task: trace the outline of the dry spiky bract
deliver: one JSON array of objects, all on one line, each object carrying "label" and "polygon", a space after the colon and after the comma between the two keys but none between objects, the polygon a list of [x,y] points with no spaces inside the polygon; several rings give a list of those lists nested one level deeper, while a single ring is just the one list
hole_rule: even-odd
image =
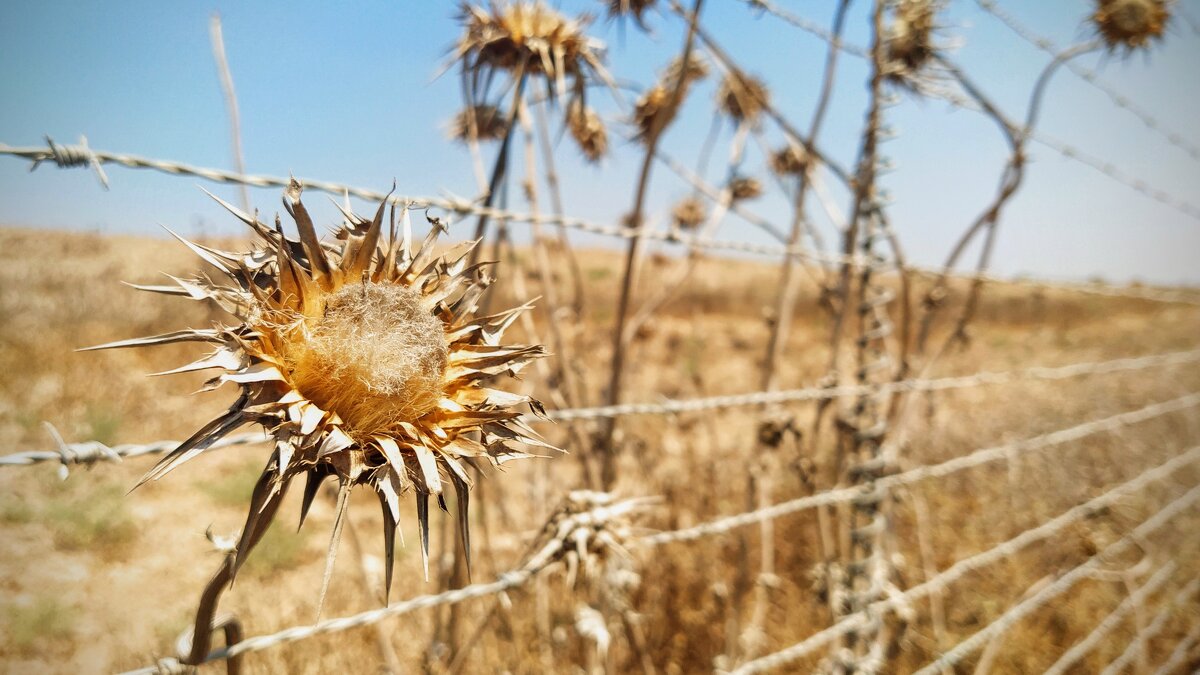
[{"label": "dry spiky bract", "polygon": [[632,16],[639,27],[645,28],[643,14],[655,4],[656,0],[607,0],[608,14],[610,18]]},{"label": "dry spiky bract", "polygon": [[671,93],[677,85],[681,87],[679,98],[680,106],[686,96],[691,84],[707,76],[709,67],[697,53],[691,53],[686,62],[686,69],[683,73],[684,79],[680,81],[681,59],[677,56],[660,75],[659,82],[646,90],[635,103],[633,122],[637,129],[636,140],[643,142],[647,140],[659,116],[665,115],[661,122],[662,128],[666,128],[675,116],[676,108],[668,109],[671,99]]},{"label": "dry spiky bract", "polygon": [[469,5],[463,5],[464,34],[457,47],[455,58],[461,59],[476,81],[490,82],[495,71],[506,71],[515,75],[542,75],[555,84],[559,95],[565,92],[565,77],[575,78],[577,88],[582,89],[584,75],[589,71],[605,75],[600,58],[604,44],[583,33],[590,20],[587,16],[574,19],[568,18],[540,1],[519,0],[502,4],[492,3],[490,9]]},{"label": "dry spiky bract", "polygon": [[722,80],[717,95],[717,102],[720,110],[736,121],[754,124],[761,113],[769,103],[769,92],[765,84],[756,77],[730,70]]},{"label": "dry spiky bract", "polygon": [[194,341],[211,345],[215,351],[173,372],[220,370],[203,389],[212,390],[228,382],[239,387],[239,397],[228,410],[169,453],[141,481],[155,480],[198,455],[222,437],[249,423],[261,424],[274,440],[273,451],[253,493],[250,512],[237,547],[234,572],[269,525],[293,478],[306,477],[301,523],[322,481],[335,476],[341,489],[326,575],[326,585],[350,489],[364,484],[376,492],[383,511],[387,582],[390,589],[400,496],[409,489],[414,493],[427,575],[428,505],[431,496],[445,509],[444,490],[455,490],[460,532],[469,560],[467,464],[478,458],[497,463],[524,455],[519,445],[549,447],[519,418],[522,405],[541,415],[541,405],[528,397],[489,388],[491,377],[515,373],[545,352],[541,346],[501,345],[502,333],[527,305],[482,318],[473,316],[486,283],[465,261],[475,242],[460,243],[439,256],[433,251],[440,228],[437,222],[421,244],[412,246],[407,210],[402,213],[402,234],[398,234],[393,206],[391,228],[383,226],[384,203],[371,221],[346,211],[346,221],[332,242],[319,242],[312,220],[300,200],[301,186],[293,179],[283,202],[299,229],[299,242],[285,237],[277,219],[274,230],[221,201],[256,233],[258,243],[248,252],[226,252],[183,242],[222,275],[218,282],[204,275],[169,286],[140,287],[152,291],[214,301],[238,320],[236,324],[111,343],[97,349]]},{"label": "dry spiky bract", "polygon": [[1110,51],[1122,48],[1128,53],[1140,48],[1148,48],[1151,40],[1161,40],[1170,16],[1166,0],[1097,0],[1097,9],[1092,18],[1097,29]]},{"label": "dry spiky bract", "polygon": [[790,144],[772,154],[770,158],[770,164],[772,171],[779,175],[801,175],[805,172],[808,162],[808,156],[804,149],[798,146]]},{"label": "dry spiky bract", "polygon": [[568,128],[572,137],[577,143],[588,160],[593,163],[598,162],[605,154],[607,150],[607,133],[603,122],[597,113],[578,99],[573,99],[567,107],[566,118]]},{"label": "dry spiky bract", "polygon": [[508,122],[504,115],[495,106],[481,104],[465,108],[457,113],[450,124],[450,137],[455,140],[466,141],[470,140],[472,124],[474,124],[476,138],[481,141],[499,140],[504,137],[508,127]]},{"label": "dry spiky bract", "polygon": [[754,199],[762,195],[763,191],[763,187],[761,183],[758,179],[751,177],[736,177],[730,181],[729,186],[731,196],[734,201],[738,201]]},{"label": "dry spiky bract", "polygon": [[888,62],[891,67],[890,77],[894,80],[904,81],[912,78],[927,64],[935,52],[936,47],[933,43],[933,36],[938,5],[937,0],[901,0],[895,5],[892,23],[889,27],[884,45]]},{"label": "dry spiky bract", "polygon": [[688,197],[679,201],[672,209],[672,215],[675,223],[680,229],[689,230],[697,228],[704,222],[707,217],[706,211],[703,203],[698,199],[694,197]]}]

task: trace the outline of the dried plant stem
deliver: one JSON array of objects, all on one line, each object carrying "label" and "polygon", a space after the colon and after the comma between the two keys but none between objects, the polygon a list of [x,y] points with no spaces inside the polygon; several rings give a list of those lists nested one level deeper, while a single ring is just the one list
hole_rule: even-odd
[{"label": "dried plant stem", "polygon": [[[489,182],[484,204],[485,209],[494,205],[500,191],[500,186],[507,172],[509,152],[515,122],[522,100],[527,78],[524,68],[520,68],[516,76],[513,96],[507,118],[505,133],[500,145]],[[486,211],[479,215],[474,235],[475,239],[481,241],[486,234],[489,216]],[[470,264],[474,265],[479,262],[479,257],[482,251],[483,246],[477,246],[470,252]]]},{"label": "dried plant stem", "polygon": [[[644,209],[655,150],[668,119],[672,118],[681,101],[686,79],[687,67],[696,33],[703,0],[696,0],[689,21],[689,27],[680,57],[681,67],[668,105],[655,118],[646,139],[646,149],[636,189],[633,207],[628,217],[628,225],[635,233],[628,241],[623,269],[622,282],[616,313],[616,323],[613,334],[613,352],[606,404],[615,405],[621,401],[624,383],[625,363],[633,335],[627,330],[628,315],[644,242]],[[617,450],[615,446],[616,419],[610,419],[602,423],[598,436],[597,449],[602,458],[601,482],[602,488],[608,491],[616,480]]]},{"label": "dried plant stem", "polygon": [[[246,174],[243,156],[240,129],[240,116],[236,93],[225,50],[221,19],[219,13],[214,13],[210,20],[210,37],[214,59],[216,63],[230,122],[232,151],[235,168],[238,174],[242,175]],[[247,186],[243,182],[239,187],[239,194],[242,207],[247,214],[253,212]]]},{"label": "dried plant stem", "polygon": [[[366,555],[355,527],[351,519],[347,517],[344,524],[344,532],[358,563],[357,570],[360,583],[367,601],[373,604],[381,599],[378,594],[371,591],[372,583],[366,563]],[[388,675],[399,675],[404,671],[391,642],[390,634],[382,625],[377,623],[372,627],[383,665],[382,672]],[[337,493],[332,493],[335,498]]]},{"label": "dried plant stem", "polygon": [[[535,107],[537,117],[536,127],[543,160],[545,178],[553,214],[559,221],[565,216],[560,185],[550,136],[548,117],[545,110],[545,100],[539,100]],[[560,222],[557,225],[559,243],[566,259],[571,276],[573,289],[571,303],[571,307],[576,317],[582,317],[584,313],[585,291],[582,272],[578,259],[567,235],[567,228]],[[538,236],[538,228],[534,228],[535,237]]]}]

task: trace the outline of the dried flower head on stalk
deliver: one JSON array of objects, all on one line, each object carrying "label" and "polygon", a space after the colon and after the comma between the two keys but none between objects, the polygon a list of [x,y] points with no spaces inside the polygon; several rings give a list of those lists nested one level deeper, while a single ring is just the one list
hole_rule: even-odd
[{"label": "dried flower head on stalk", "polygon": [[763,187],[761,181],[752,177],[739,176],[732,179],[729,184],[730,193],[733,201],[740,201],[754,199],[762,195],[763,191]]},{"label": "dried flower head on stalk", "polygon": [[657,83],[644,91],[635,104],[633,123],[637,129],[636,140],[646,142],[659,116],[666,115],[661,123],[663,128],[670,124],[676,113],[675,109],[667,110],[671,100],[671,93],[678,83],[681,87],[679,105],[684,101],[691,84],[708,76],[708,66],[698,53],[693,52],[688,56],[684,80],[680,81],[682,62],[680,57],[676,57],[660,75]]},{"label": "dried flower head on stalk", "polygon": [[462,61],[470,78],[470,90],[475,100],[485,95],[496,73],[502,71],[516,76],[541,75],[545,77],[551,95],[563,96],[566,91],[566,77],[572,77],[577,90],[583,89],[585,74],[594,73],[606,82],[611,82],[601,62],[603,43],[588,36],[584,31],[591,19],[587,16],[568,18],[540,1],[518,0],[504,3],[493,2],[488,8],[464,4],[462,10],[463,32],[452,59]]},{"label": "dried flower head on stalk", "polygon": [[582,100],[574,97],[567,107],[566,116],[567,126],[572,137],[577,143],[588,160],[593,163],[598,162],[605,154],[607,150],[607,133],[603,122],[595,111],[584,104]]},{"label": "dried flower head on stalk", "polygon": [[481,141],[501,140],[507,131],[508,122],[504,114],[493,105],[478,104],[473,106],[469,106],[458,112],[450,123],[449,134],[452,140],[469,141],[471,133],[471,124],[474,123],[476,138]]},{"label": "dried flower head on stalk", "polygon": [[887,30],[884,46],[889,67],[888,76],[892,81],[912,86],[916,77],[929,62],[937,50],[933,37],[936,26],[936,15],[939,8],[939,0],[899,0],[894,7],[892,21]]},{"label": "dried flower head on stalk", "polygon": [[1148,48],[1152,40],[1161,40],[1166,26],[1170,18],[1167,0],[1097,0],[1097,8],[1092,18],[1097,31],[1103,39],[1111,52],[1123,47],[1127,54],[1141,48]]},{"label": "dried flower head on stalk", "polygon": [[678,202],[672,209],[672,216],[676,224],[680,229],[691,230],[700,226],[707,217],[706,209],[703,203],[695,197],[686,197]]},{"label": "dried flower head on stalk", "polygon": [[718,109],[736,121],[754,124],[761,113],[769,104],[769,91],[763,81],[751,75],[731,70],[723,78],[717,93]]},{"label": "dried flower head on stalk", "polygon": [[541,405],[529,397],[490,388],[491,377],[515,373],[545,352],[541,346],[501,345],[501,336],[527,305],[482,318],[473,315],[486,284],[465,261],[476,242],[464,242],[437,256],[434,247],[441,227],[436,221],[422,243],[413,248],[407,209],[398,236],[394,205],[389,229],[383,223],[386,200],[370,220],[348,212],[335,240],[321,242],[301,198],[301,186],[294,178],[284,194],[284,205],[298,226],[299,242],[285,237],[277,217],[274,230],[217,198],[255,232],[257,242],[248,253],[220,251],[179,239],[220,274],[175,280],[178,286],[141,286],[142,290],[213,301],[235,318],[237,323],[111,343],[96,349],[197,341],[213,345],[214,351],[195,362],[169,372],[220,370],[203,388],[206,392],[231,382],[240,390],[234,405],[164,457],[138,484],[159,479],[244,424],[261,424],[275,445],[255,488],[232,568],[234,574],[268,526],[294,477],[306,477],[300,516],[301,525],[322,481],[335,476],[341,489],[321,596],[323,600],[351,487],[364,484],[377,493],[383,514],[387,588],[391,583],[400,495],[409,490],[415,494],[423,558],[428,573],[428,504],[432,495],[444,511],[446,483],[456,491],[459,531],[469,560],[468,501],[471,480],[466,465],[479,457],[495,464],[525,455],[519,445],[549,447],[520,418],[520,405],[541,415]]},{"label": "dried flower head on stalk", "polygon": [[771,169],[778,175],[802,175],[806,170],[809,160],[808,154],[801,146],[790,144],[772,153],[770,160]]},{"label": "dried flower head on stalk", "polygon": [[565,569],[568,586],[574,586],[580,570],[584,572],[583,578],[592,578],[596,572],[601,571],[612,558],[629,561],[628,543],[639,533],[633,522],[634,518],[658,500],[651,498],[618,499],[610,493],[582,490],[577,490],[569,493],[552,514],[534,542],[532,550],[536,551],[534,559],[526,562],[526,566],[540,569],[561,566]]},{"label": "dried flower head on stalk", "polygon": [[612,18],[631,16],[637,25],[644,30],[646,29],[643,14],[649,10],[655,4],[656,0],[605,0],[608,10],[609,17]]}]

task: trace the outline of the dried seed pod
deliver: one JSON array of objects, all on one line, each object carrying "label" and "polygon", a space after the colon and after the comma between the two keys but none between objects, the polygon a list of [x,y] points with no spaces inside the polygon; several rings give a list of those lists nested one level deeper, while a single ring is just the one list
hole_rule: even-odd
[{"label": "dried seed pod", "polygon": [[1123,48],[1127,54],[1140,48],[1148,48],[1152,40],[1161,40],[1170,15],[1166,0],[1097,0],[1097,8],[1092,17],[1095,27],[1111,52]]},{"label": "dried seed pod", "polygon": [[[686,71],[684,72],[685,80],[685,86],[701,80],[707,77],[709,73],[709,67],[703,56],[697,52],[692,52],[687,59]],[[671,86],[678,81],[682,63],[682,59],[676,56],[661,75],[661,81]]]},{"label": "dried seed pod", "polygon": [[480,104],[460,110],[451,121],[449,127],[449,134],[451,139],[465,142],[470,138],[472,121],[474,123],[476,136],[479,141],[501,140],[505,135],[508,127],[507,119],[502,112],[492,105]]},{"label": "dried seed pod", "polygon": [[809,159],[807,152],[800,146],[790,144],[772,153],[770,160],[770,164],[772,171],[779,175],[802,175],[806,170]]},{"label": "dried seed pod", "polygon": [[609,18],[624,17],[628,16],[632,17],[639,27],[645,29],[643,14],[655,4],[656,0],[607,0]]},{"label": "dried seed pod", "polygon": [[723,78],[717,94],[717,101],[719,109],[734,120],[740,122],[744,121],[753,124],[769,102],[769,91],[764,83],[756,77],[735,71],[731,71]]},{"label": "dried seed pod", "polygon": [[694,197],[688,197],[679,201],[672,209],[672,216],[676,224],[680,229],[691,230],[700,226],[707,218],[705,206],[700,200]]},{"label": "dried seed pod", "polygon": [[603,122],[595,111],[584,105],[580,99],[573,99],[567,107],[566,118],[568,129],[588,160],[593,163],[598,162],[605,154],[607,150],[607,133]]},{"label": "dried seed pod", "polygon": [[895,7],[892,21],[887,31],[884,46],[888,62],[891,67],[890,79],[902,81],[911,80],[931,59],[936,49],[933,41],[936,13],[939,8],[936,0],[900,0]]},{"label": "dried seed pod", "polygon": [[217,369],[205,391],[233,382],[240,394],[229,409],[165,456],[138,484],[160,478],[245,424],[261,424],[273,440],[272,451],[251,498],[250,511],[235,550],[234,574],[267,528],[293,479],[305,477],[301,522],[325,478],[335,477],[341,488],[326,574],[326,584],[351,487],[365,485],[377,494],[383,513],[387,586],[391,581],[401,494],[414,492],[423,558],[428,572],[428,515],[431,496],[445,509],[444,492],[452,488],[457,495],[459,531],[469,558],[467,506],[471,481],[464,462],[476,458],[497,463],[524,456],[521,445],[548,447],[520,418],[522,405],[541,415],[541,404],[528,397],[491,388],[494,377],[514,373],[546,352],[540,345],[501,345],[502,334],[527,305],[479,319],[473,314],[486,283],[465,260],[476,242],[464,242],[437,256],[434,249],[441,225],[433,220],[430,234],[414,248],[406,209],[402,214],[403,234],[397,237],[394,207],[391,230],[383,224],[386,201],[370,219],[348,212],[335,240],[322,242],[301,199],[301,185],[293,179],[284,194],[284,205],[298,227],[299,240],[287,239],[277,219],[275,229],[217,199],[255,232],[256,242],[248,252],[225,252],[180,240],[222,275],[216,283],[206,273],[171,286],[139,287],[149,291],[214,301],[236,319],[235,323],[101,345],[100,349],[183,342],[208,343],[214,351],[172,373]]},{"label": "dried seed pod", "polygon": [[666,118],[662,123],[664,129],[674,116],[674,111],[665,112],[668,106],[670,95],[666,87],[660,83],[646,90],[636,102],[633,123],[638,129],[635,139],[643,142],[647,140],[660,114],[667,114]]},{"label": "dried seed pod", "polygon": [[568,585],[573,586],[579,577],[578,572],[583,571],[583,578],[590,578],[603,569],[614,559],[629,561],[628,542],[638,534],[633,519],[656,500],[645,498],[619,500],[610,493],[582,490],[569,492],[550,517],[534,543],[534,557],[523,565],[527,569],[540,569],[560,566],[565,569]]},{"label": "dried seed pod", "polygon": [[733,201],[738,201],[754,199],[762,195],[763,191],[763,187],[761,183],[758,179],[751,177],[739,177],[730,180],[729,187]]}]

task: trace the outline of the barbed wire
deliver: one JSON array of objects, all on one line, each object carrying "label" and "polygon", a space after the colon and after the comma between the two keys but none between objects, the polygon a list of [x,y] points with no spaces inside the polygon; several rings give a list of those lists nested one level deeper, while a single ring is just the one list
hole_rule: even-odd
[{"label": "barbed wire", "polygon": [[[769,391],[681,400],[666,400],[661,402],[552,410],[544,417],[529,415],[520,418],[525,423],[572,421],[638,415],[664,415],[699,412],[737,407],[791,403],[864,395],[877,390],[869,386],[851,385],[834,387],[811,387],[791,390]],[[1188,364],[1200,361],[1200,349],[1094,362],[1083,362],[1054,367],[1038,366],[1012,371],[983,371],[968,375],[924,380],[918,379],[881,384],[879,388],[887,393],[928,392],[998,385],[1029,380],[1053,381],[1091,375],[1096,375]],[[0,456],[0,466],[28,466],[44,462],[58,461],[60,474],[65,479],[70,466],[90,466],[102,461],[118,462],[123,459],[167,452],[177,447],[181,441],[163,440],[142,444],[123,444],[111,447],[94,440],[66,444],[55,429],[47,423],[47,427],[57,446],[56,451],[26,451]],[[271,437],[261,431],[228,436],[214,443],[209,449],[268,442]]]},{"label": "barbed wire", "polygon": [[[1099,433],[1112,431],[1195,406],[1200,405],[1199,392],[1051,432],[995,446],[977,449],[966,454],[934,465],[921,466],[896,474],[876,479],[876,489],[886,490],[899,486],[912,484],[935,477],[944,477],[963,470],[1002,460],[1010,460],[1019,454],[1081,439]],[[855,487],[846,487],[832,490],[779,503],[769,507],[720,518],[686,528],[653,534],[643,539],[641,543],[651,546],[697,539],[818,507],[843,503],[872,496]]]},{"label": "barbed wire", "polygon": [[[498,580],[419,597],[390,606],[322,622],[312,626],[297,626],[266,635],[252,637],[211,653],[205,662],[219,661],[320,635],[344,631],[422,609],[463,602],[472,599],[498,594],[525,584],[550,563],[572,539],[568,532],[573,526],[590,527],[610,520],[624,508],[641,503],[634,499],[567,517],[571,527],[558,526],[558,531],[565,534],[551,539],[522,566],[500,576]],[[1082,504],[1076,506],[1053,520],[1019,535],[993,548],[960,561],[930,580],[896,597],[873,604],[867,611],[875,613],[894,608],[898,603],[918,599],[950,584],[970,572],[1006,558],[1033,543],[1050,537],[1071,525],[1152,482],[1160,480],[1200,458],[1199,445]],[[1200,486],[1188,493],[1186,504],[1183,497],[1173,502],[1120,541],[1125,542],[1144,537],[1200,497]],[[866,612],[848,618],[808,640],[832,640],[863,620]],[[756,672],[795,660],[783,656],[785,650],[743,666],[738,672]],[[153,675],[162,671],[164,662],[129,672],[124,675]],[[635,541],[655,543],[655,534]],[[745,670],[751,665],[764,663],[769,665]]]},{"label": "barbed wire", "polygon": [[[938,592],[944,592],[950,585],[969,573],[1007,559],[1031,544],[1051,537],[1144,486],[1167,477],[1179,469],[1200,459],[1200,445],[1168,461],[1144,472],[1137,477],[1063,513],[1059,516],[1035,528],[1026,531],[988,550],[961,560],[929,580],[893,597],[873,603],[866,610],[850,616],[794,645],[746,663],[734,670],[733,675],[749,675],[781,667],[811,654],[844,635],[876,620],[885,612],[893,611]],[[1084,563],[1085,573],[1091,571],[1115,551],[1130,547],[1164,525],[1200,499],[1200,485],[1169,503],[1133,530]]]},{"label": "barbed wire", "polygon": [[[472,599],[494,595],[522,586],[543,570],[556,562],[562,553],[575,553],[581,542],[580,534],[593,532],[645,506],[649,499],[606,500],[599,505],[579,513],[560,514],[546,542],[519,567],[502,574],[496,581],[475,584],[434,594],[420,596],[393,605],[321,622],[311,626],[295,626],[272,634],[248,638],[210,653],[204,663],[220,661],[321,635],[340,632],[377,623],[385,619],[423,609],[460,603]],[[167,669],[182,667],[176,658],[161,659],[156,665],[130,671],[122,675],[156,675]]]},{"label": "barbed wire", "polygon": [[1188,633],[1178,644],[1166,661],[1158,668],[1154,670],[1153,675],[1171,675],[1183,665],[1188,658],[1188,654],[1192,647],[1200,638],[1200,621],[1194,623],[1191,629]]},{"label": "barbed wire", "polygon": [[1100,675],[1117,675],[1124,672],[1134,659],[1139,657],[1142,652],[1147,641],[1151,639],[1161,632],[1172,615],[1175,609],[1188,603],[1193,595],[1200,590],[1200,579],[1193,579],[1172,601],[1161,608],[1152,621],[1136,634],[1124,651],[1102,671]]},{"label": "barbed wire", "polygon": [[[1074,62],[1069,62],[1065,65],[1071,72],[1106,95],[1114,105],[1128,111],[1140,119],[1146,127],[1158,133],[1171,143],[1187,153],[1194,160],[1200,161],[1200,146],[1188,140],[1180,133],[1169,129],[1150,113],[1136,104],[1137,103],[1102,81],[1098,72]],[[1060,56],[1061,50],[1052,40],[1035,32],[999,6],[994,0],[976,0],[980,8],[997,19],[1025,41],[1056,58]]]},{"label": "barbed wire", "polygon": [[1172,578],[1178,567],[1172,560],[1163,565],[1143,584],[1137,590],[1130,594],[1086,636],[1074,645],[1046,670],[1044,675],[1060,675],[1098,645],[1104,637],[1120,625],[1128,614],[1142,606],[1147,599]]},{"label": "barbed wire", "polygon": [[[53,161],[63,168],[82,166],[84,156],[95,166],[112,163],[132,168],[152,169],[174,175],[189,175],[221,183],[266,187],[285,187],[290,179],[263,175],[243,175],[224,170],[194,166],[178,162],[91,149],[87,147],[60,145],[47,138],[48,146],[15,147],[0,143],[0,154],[27,159],[36,167],[42,162]],[[526,213],[481,206],[463,198],[448,198],[389,196],[382,192],[325,180],[303,179],[302,183],[306,188],[340,196],[346,194],[373,201],[387,201],[415,208],[437,208],[463,215],[484,215],[499,221],[556,225],[590,234],[625,239],[633,237],[635,233],[627,227],[606,225],[564,215]],[[938,277],[944,274],[967,281],[975,280],[1061,290],[1112,297],[1125,297],[1149,301],[1200,306],[1200,294],[1160,289],[1051,281],[1026,278],[1006,279],[994,275],[969,273],[934,267],[906,266],[906,271]],[[877,264],[877,260],[865,258],[858,254],[847,255],[817,252],[801,245],[793,246],[713,239],[696,235],[684,236],[672,231],[646,230],[641,237],[662,243],[776,258],[789,256],[829,265],[847,264],[856,267]]]},{"label": "barbed wire", "polygon": [[[1161,189],[1153,187],[1144,180],[1123,172],[1112,163],[1100,159],[1078,148],[1036,130],[1023,130],[1034,140],[1058,152],[1068,159],[1078,161],[1099,171],[1106,176],[1146,196],[1196,219],[1200,219],[1200,207]],[[815,23],[784,10],[768,0],[741,0],[749,5],[766,12],[827,42],[832,43],[832,35]],[[938,91],[937,96],[955,107],[979,112],[979,107],[950,91]],[[843,52],[864,58],[867,54],[864,48],[839,41],[837,45]],[[1114,103],[1118,99],[1129,102],[1126,97],[1113,93]],[[1180,142],[1187,146],[1189,154],[1193,151],[1193,146],[1188,145],[1180,138]],[[1067,62],[1069,68],[1079,68],[1075,64]],[[1049,50],[1051,54],[1059,55],[1055,50]],[[1161,130],[1161,126],[1156,124],[1153,128]],[[1174,138],[1178,134],[1172,134],[1168,138]],[[976,0],[982,3],[988,0]]]}]

